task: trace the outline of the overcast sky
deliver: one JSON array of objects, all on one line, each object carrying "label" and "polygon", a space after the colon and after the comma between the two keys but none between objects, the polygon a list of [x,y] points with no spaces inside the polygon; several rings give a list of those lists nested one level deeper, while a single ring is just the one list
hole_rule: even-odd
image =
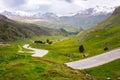
[{"label": "overcast sky", "polygon": [[27,12],[33,12],[31,13],[39,12],[43,13],[48,12],[53,12],[59,14],[73,13],[81,10],[97,6],[102,6],[113,7],[120,6],[120,0],[0,0],[0,9],[1,11],[6,10],[12,11]]}]

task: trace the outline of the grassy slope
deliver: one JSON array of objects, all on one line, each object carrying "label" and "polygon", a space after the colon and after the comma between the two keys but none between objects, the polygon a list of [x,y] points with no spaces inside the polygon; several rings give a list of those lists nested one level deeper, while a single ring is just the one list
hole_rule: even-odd
[{"label": "grassy slope", "polygon": [[[56,61],[60,63],[63,63],[76,60],[81,59],[82,59],[82,54],[80,54],[78,49],[80,44],[84,44],[83,45],[85,48],[85,53],[89,54],[89,57],[92,56],[99,54],[104,52],[104,47],[108,47],[109,49],[110,50],[115,48],[120,47],[119,40],[120,42],[120,35],[119,37],[120,31],[119,33],[120,29],[120,26],[115,26],[117,27],[114,27],[106,29],[102,29],[98,31],[92,32],[91,32],[88,34],[86,36],[86,33],[84,38],[82,34],[82,37],[81,36],[73,37],[66,39],[58,43],[56,43],[52,45],[42,45],[44,46],[36,45],[34,44],[35,47],[44,48],[48,49],[50,51],[48,55],[45,56],[45,57],[50,59],[54,61]],[[81,40],[82,39],[82,42]]]},{"label": "grassy slope", "polygon": [[[80,59],[81,55],[82,54],[79,54],[78,48],[79,44],[77,44],[73,41],[77,39],[73,39],[73,35],[72,38],[66,37],[67,38],[58,39],[58,42],[51,45],[46,45],[34,44],[33,42],[32,46],[43,49],[45,49],[49,50],[49,53],[44,57],[47,58],[56,62],[61,63],[67,62],[75,60]],[[76,38],[75,36],[74,38]],[[74,43],[76,44],[73,44]]]},{"label": "grassy slope", "polygon": [[[88,80],[92,77],[90,76],[85,76],[85,73],[82,72],[78,70],[74,70],[69,68],[62,64],[59,64],[48,59],[44,58],[34,58],[29,55],[31,54],[24,53],[20,53],[18,52],[19,48],[17,46],[20,44],[16,42],[15,42],[10,44],[12,45],[7,47],[5,46],[0,46],[0,80]],[[22,41],[21,40],[21,45],[25,44],[26,42],[30,43],[29,42],[28,40]],[[55,37],[52,38],[55,39]],[[45,38],[40,38],[43,39]],[[49,38],[48,36],[47,38]]]},{"label": "grassy slope", "polygon": [[120,78],[120,67],[119,69],[120,65],[119,67],[120,63],[120,59],[113,61],[109,63],[105,64],[101,66],[90,69],[85,70],[86,72],[92,75],[101,80],[105,80],[109,77],[113,80],[117,80],[117,78]]}]

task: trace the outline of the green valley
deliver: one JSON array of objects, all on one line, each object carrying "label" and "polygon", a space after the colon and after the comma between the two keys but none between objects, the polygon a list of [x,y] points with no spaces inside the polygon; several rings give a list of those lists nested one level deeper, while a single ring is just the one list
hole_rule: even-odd
[{"label": "green valley", "polygon": [[[75,70],[67,67],[66,65],[57,63],[46,58],[34,58],[30,56],[32,54],[28,53],[24,53],[26,52],[22,53],[18,52],[19,51],[19,47],[18,46],[20,43],[19,44],[16,40],[16,42],[12,42],[10,46],[0,46],[0,80],[14,80],[18,79],[23,80],[35,80],[33,79],[38,80],[78,80],[78,79],[82,80],[86,80],[90,79],[94,80],[95,79],[91,76],[86,76],[86,73],[83,72],[79,70]],[[22,42],[21,43],[21,45],[23,45],[27,42],[30,43],[30,41],[28,40],[23,40],[18,42]],[[54,36],[52,37],[51,37],[52,39],[53,38],[54,41],[56,37],[57,38],[60,39],[61,37]],[[41,37],[41,39],[46,39],[42,37]],[[45,38],[50,38],[48,37]],[[36,39],[38,39],[37,37]]]},{"label": "green valley", "polygon": [[[83,70],[81,69],[74,69],[70,67],[67,66],[66,63],[75,61],[80,60],[87,59],[91,57],[96,56],[109,51],[120,48],[120,7],[118,7],[109,18],[99,23],[93,27],[85,30],[80,29],[82,28],[77,28],[67,24],[59,23],[54,23],[54,22],[51,24],[47,22],[46,23],[40,22],[34,22],[39,25],[37,25],[29,23],[23,23],[27,21],[25,21],[21,22],[12,20],[2,15],[0,15],[0,80],[119,80],[120,78],[120,66],[119,68],[120,63],[120,59],[115,60],[111,62],[95,67],[88,69]],[[31,48],[43,50],[48,50],[48,53],[43,57],[34,57],[31,55],[37,53],[37,52],[27,49],[27,48]],[[31,45],[26,48],[22,47],[27,44]],[[82,46],[82,51],[80,51],[80,46]],[[79,31],[79,33],[74,33],[75,31]],[[37,51],[40,53],[42,52]]]}]

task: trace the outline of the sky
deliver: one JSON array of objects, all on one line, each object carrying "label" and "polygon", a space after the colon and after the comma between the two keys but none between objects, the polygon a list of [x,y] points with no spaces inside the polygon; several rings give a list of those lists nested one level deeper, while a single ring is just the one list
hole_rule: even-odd
[{"label": "sky", "polygon": [[38,12],[42,13],[51,12],[58,14],[63,14],[74,13],[88,8],[92,8],[98,6],[105,6],[109,8],[109,7],[113,7],[120,6],[120,0],[0,0],[0,11],[8,10],[9,11],[14,11],[24,13],[32,13],[30,14]]}]

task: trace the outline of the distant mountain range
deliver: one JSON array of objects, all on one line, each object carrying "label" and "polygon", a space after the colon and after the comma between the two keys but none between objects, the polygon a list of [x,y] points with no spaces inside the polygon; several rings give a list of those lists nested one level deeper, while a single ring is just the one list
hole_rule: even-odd
[{"label": "distant mountain range", "polygon": [[70,16],[64,16],[60,17],[60,21],[67,23],[73,24],[73,25],[77,26],[81,26],[83,28],[89,28],[104,20],[108,18],[110,16],[111,16],[112,13],[114,9],[112,8],[108,9],[108,8],[101,7],[103,8],[97,7],[95,8],[90,8],[77,13],[77,14]]},{"label": "distant mountain range", "polygon": [[92,27],[93,26],[102,21],[106,19],[110,16],[111,16],[111,15],[114,10],[114,8],[109,8],[105,6],[101,7],[99,6],[97,6],[93,8],[90,8],[80,11],[79,12],[67,15],[59,16],[58,15],[53,13],[48,13],[50,12],[46,13],[42,14],[43,13],[37,13],[30,16],[30,15],[27,16],[26,14],[26,16],[20,13],[14,12],[5,11],[0,14],[2,14],[12,19],[18,20],[21,19],[19,20],[24,19],[44,19],[51,20],[55,22],[55,21],[58,22],[66,23],[71,25],[83,28],[83,29]]}]

